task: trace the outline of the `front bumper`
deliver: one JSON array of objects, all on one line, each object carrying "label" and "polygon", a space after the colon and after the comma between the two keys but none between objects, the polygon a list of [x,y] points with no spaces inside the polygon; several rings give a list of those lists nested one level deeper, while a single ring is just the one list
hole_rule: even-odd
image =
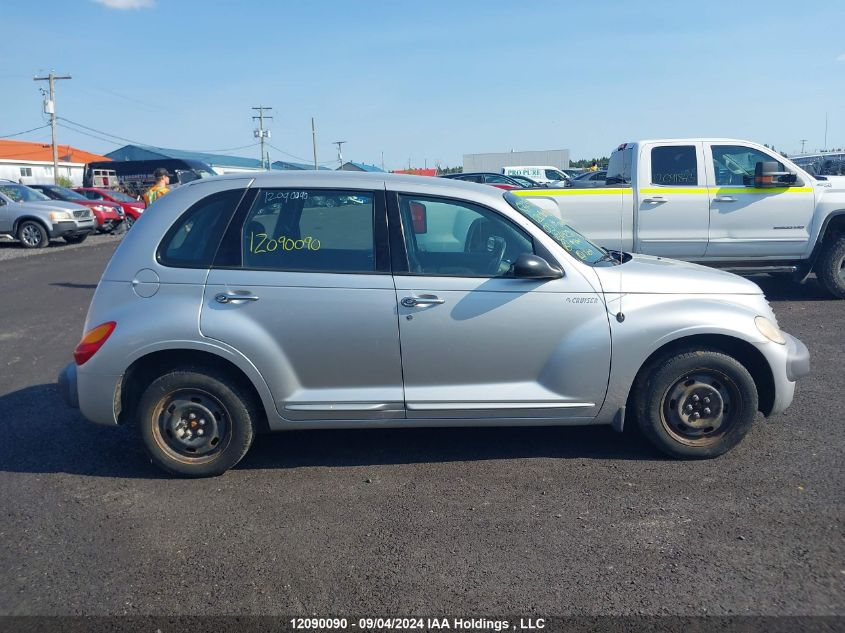
[{"label": "front bumper", "polygon": [[57,238],[67,236],[73,236],[86,235],[92,233],[96,227],[96,222],[92,219],[84,222],[76,222],[71,220],[54,222],[52,228],[48,231],[50,238]]},{"label": "front bumper", "polygon": [[76,364],[72,362],[63,368],[58,377],[58,391],[62,398],[68,406],[75,408],[79,408],[77,379]]},{"label": "front bumper", "polygon": [[787,355],[786,374],[789,381],[794,382],[798,379],[808,375],[810,371],[810,356],[808,348],[798,339],[786,333],[783,334],[786,340]]}]

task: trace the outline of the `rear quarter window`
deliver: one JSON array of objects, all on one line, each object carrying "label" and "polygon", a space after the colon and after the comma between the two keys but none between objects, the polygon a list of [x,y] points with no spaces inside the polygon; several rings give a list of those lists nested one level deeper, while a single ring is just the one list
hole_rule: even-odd
[{"label": "rear quarter window", "polygon": [[166,266],[188,268],[210,268],[223,234],[237,207],[244,193],[244,189],[236,189],[213,194],[197,202],[181,215],[168,231],[159,246],[157,256],[159,263]]}]

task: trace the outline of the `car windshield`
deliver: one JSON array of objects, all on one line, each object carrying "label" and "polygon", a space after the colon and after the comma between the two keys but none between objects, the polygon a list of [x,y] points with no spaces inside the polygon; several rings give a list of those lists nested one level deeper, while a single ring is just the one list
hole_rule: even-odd
[{"label": "car windshield", "polygon": [[63,187],[55,186],[48,188],[53,192],[61,199],[66,201],[81,200],[88,200],[84,196],[70,189]]},{"label": "car windshield", "polygon": [[597,264],[600,260],[607,259],[607,251],[601,247],[594,244],[574,229],[567,225],[560,219],[526,199],[506,191],[503,195],[506,201],[516,210],[535,224],[570,254],[582,262],[590,265]]},{"label": "car windshield", "polygon": [[38,191],[23,185],[11,184],[1,184],[0,191],[9,198],[16,202],[50,201],[50,198]]},{"label": "car windshield", "polygon": [[116,200],[123,202],[137,202],[136,199],[124,193],[116,191],[109,191],[108,196]]}]

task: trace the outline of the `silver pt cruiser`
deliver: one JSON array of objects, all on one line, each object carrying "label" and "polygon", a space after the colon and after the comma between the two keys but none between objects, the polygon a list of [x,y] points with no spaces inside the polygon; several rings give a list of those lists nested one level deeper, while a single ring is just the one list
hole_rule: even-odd
[{"label": "silver pt cruiser", "polygon": [[74,359],[58,377],[63,398],[93,422],[106,425],[134,424],[154,463],[184,477],[218,475],[240,462],[258,431],[312,428],[507,425],[612,425],[617,431],[634,420],[657,449],[678,458],[710,458],[732,449],[748,431],[759,410],[766,416],[782,412],[792,401],[796,380],[809,372],[809,354],[804,344],[781,330],[758,285],[740,277],[692,264],[604,249],[527,200],[492,187],[436,178],[367,174],[304,172],[198,180],[171,192],[142,217],[115,252],[98,285]]}]

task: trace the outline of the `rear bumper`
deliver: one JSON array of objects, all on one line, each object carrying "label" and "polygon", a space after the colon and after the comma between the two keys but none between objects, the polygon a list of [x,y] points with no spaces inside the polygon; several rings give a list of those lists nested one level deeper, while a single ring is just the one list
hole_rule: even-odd
[{"label": "rear bumper", "polygon": [[62,398],[68,406],[79,409],[79,404],[76,367],[76,363],[70,363],[63,368],[58,377],[58,391]]}]

